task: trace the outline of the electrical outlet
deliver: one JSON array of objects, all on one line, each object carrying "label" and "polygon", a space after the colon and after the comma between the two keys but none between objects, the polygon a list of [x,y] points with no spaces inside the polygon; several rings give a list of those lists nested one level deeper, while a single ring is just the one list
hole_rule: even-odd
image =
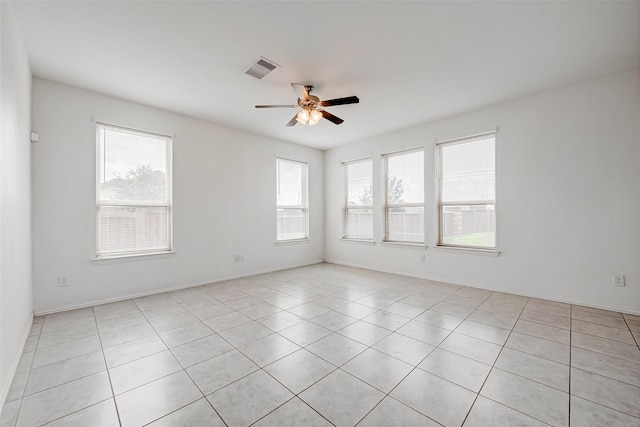
[{"label": "electrical outlet", "polygon": [[420,254],[419,259],[420,262],[425,262],[426,258],[425,254]]},{"label": "electrical outlet", "polygon": [[244,262],[243,255],[234,255],[233,258],[233,262],[235,263],[239,263]]},{"label": "electrical outlet", "polygon": [[621,274],[613,274],[613,286],[625,287],[625,276]]},{"label": "electrical outlet", "polygon": [[68,282],[68,278],[65,276],[59,276],[58,279],[58,287],[65,287],[69,286]]}]

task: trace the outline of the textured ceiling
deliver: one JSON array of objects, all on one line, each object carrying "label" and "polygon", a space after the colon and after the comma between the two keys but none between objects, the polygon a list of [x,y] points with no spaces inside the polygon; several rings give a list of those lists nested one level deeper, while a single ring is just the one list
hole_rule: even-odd
[{"label": "textured ceiling", "polygon": [[[397,2],[332,2],[308,1],[286,2],[201,1],[79,2],[12,2],[35,76],[216,122],[274,138],[323,149],[557,87],[640,66],[640,2]],[[320,99],[358,95],[361,104],[331,107],[330,111],[346,121],[339,127],[325,120],[315,127],[284,127],[296,110],[255,110],[254,104],[294,104],[296,97],[289,83],[313,84]],[[260,81],[243,73],[247,66],[262,55],[282,66]]]}]

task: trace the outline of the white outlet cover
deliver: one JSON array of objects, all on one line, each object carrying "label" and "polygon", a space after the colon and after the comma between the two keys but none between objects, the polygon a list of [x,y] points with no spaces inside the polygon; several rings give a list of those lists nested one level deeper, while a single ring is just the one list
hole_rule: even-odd
[{"label": "white outlet cover", "polygon": [[614,274],[613,277],[613,285],[615,286],[624,287],[625,285],[625,276],[621,274]]}]

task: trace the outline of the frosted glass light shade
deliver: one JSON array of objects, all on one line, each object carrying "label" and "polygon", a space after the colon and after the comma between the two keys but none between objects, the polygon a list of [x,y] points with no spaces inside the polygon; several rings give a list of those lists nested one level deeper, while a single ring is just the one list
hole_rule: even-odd
[{"label": "frosted glass light shade", "polygon": [[310,115],[309,124],[310,125],[314,125],[318,123],[321,120],[322,116],[321,112],[317,111],[318,110],[313,110]]},{"label": "frosted glass light shade", "polygon": [[308,111],[306,110],[301,110],[297,115],[296,120],[301,123],[306,124],[309,120],[310,116]]}]

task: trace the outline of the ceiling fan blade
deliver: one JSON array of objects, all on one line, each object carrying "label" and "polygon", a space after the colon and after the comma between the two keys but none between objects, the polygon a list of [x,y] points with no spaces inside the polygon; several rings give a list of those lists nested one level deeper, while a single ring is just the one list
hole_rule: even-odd
[{"label": "ceiling fan blade", "polygon": [[323,118],[327,119],[328,120],[337,125],[338,125],[344,122],[344,120],[324,110],[317,110],[322,113]]},{"label": "ceiling fan blade", "polygon": [[351,96],[349,97],[340,98],[329,100],[322,101],[318,104],[325,107],[330,106],[332,106],[350,104],[359,103],[359,98],[356,96]]},{"label": "ceiling fan blade", "polygon": [[297,118],[297,113],[286,125],[286,127],[292,127],[296,125],[298,123]]},{"label": "ceiling fan blade", "polygon": [[298,96],[298,98],[299,98],[305,101],[309,101],[309,95],[305,85],[304,85],[297,83],[291,83],[291,85],[293,89]]},{"label": "ceiling fan blade", "polygon": [[256,105],[255,108],[296,108],[299,106],[295,105]]}]

